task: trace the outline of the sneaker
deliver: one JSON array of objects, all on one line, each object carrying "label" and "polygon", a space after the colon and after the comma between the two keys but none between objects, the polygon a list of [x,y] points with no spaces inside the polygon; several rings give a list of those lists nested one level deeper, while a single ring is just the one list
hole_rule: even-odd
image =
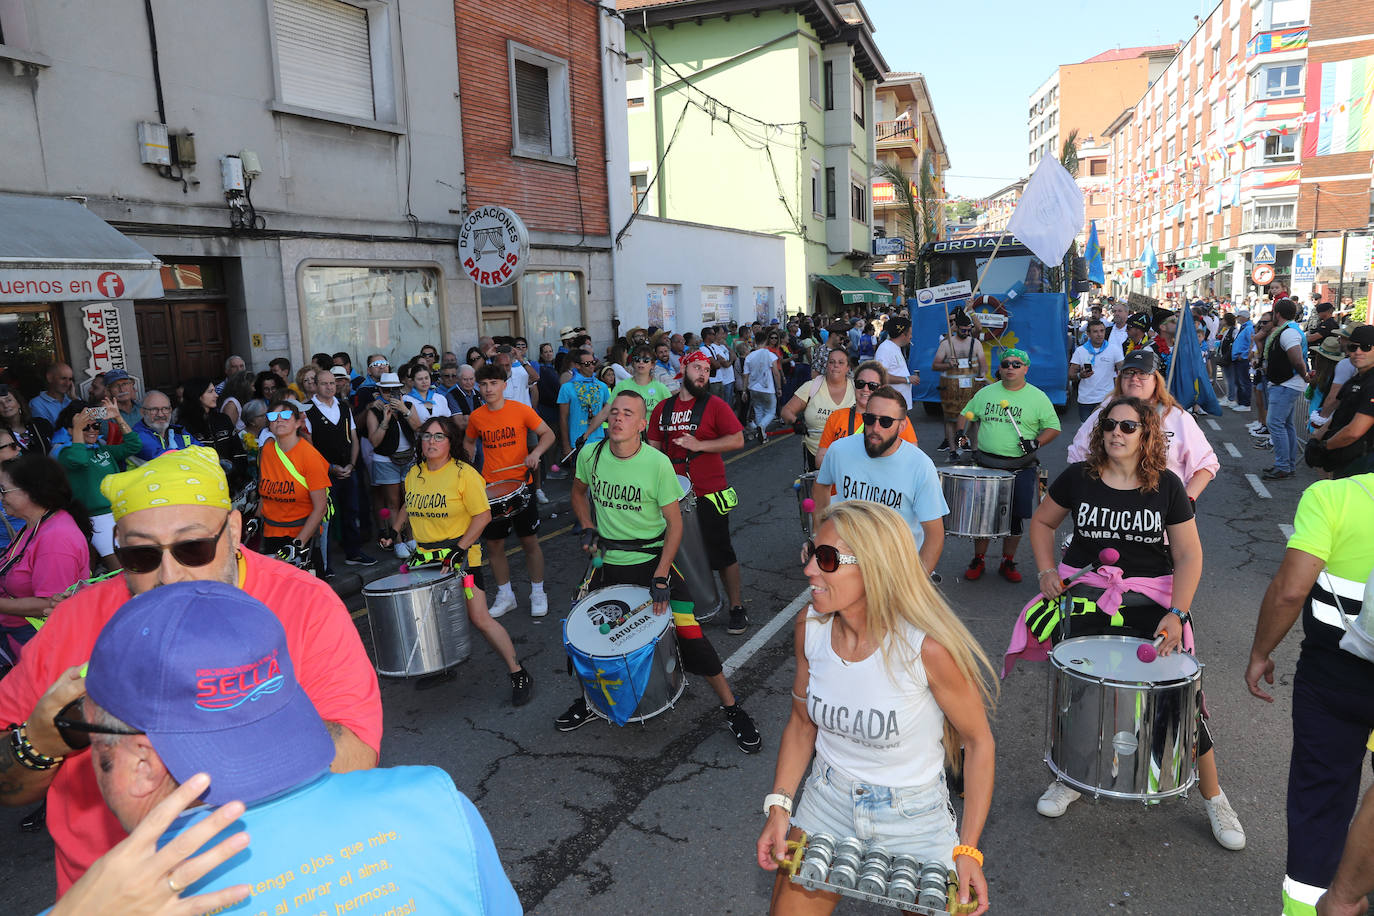
[{"label": "sneaker", "polygon": [[326,580],[326,581],[334,579],[336,575],[335,571],[331,568],[326,568],[323,573],[322,578]]},{"label": "sneaker", "polygon": [[1266,450],[1272,448],[1272,441],[1270,437],[1266,436],[1257,437],[1252,447],[1256,449]]},{"label": "sneaker", "polygon": [[519,707],[525,705],[530,701],[532,694],[533,678],[522,666],[518,671],[509,673],[512,687],[512,702],[514,706]]},{"label": "sneaker", "polygon": [[1037,801],[1036,809],[1038,813],[1045,817],[1056,818],[1062,816],[1066,811],[1068,806],[1081,797],[1081,793],[1055,780]]},{"label": "sneaker", "polygon": [[565,712],[556,718],[555,723],[557,730],[564,732],[570,732],[580,727],[593,717],[584,697],[579,697]]},{"label": "sneaker", "polygon": [[948,438],[944,439],[943,438],[936,451],[948,451],[951,447]]},{"label": "sneaker", "polygon": [[541,618],[547,615],[548,611],[548,601],[546,593],[541,589],[531,591],[530,600],[530,613],[532,618]]},{"label": "sneaker", "polygon": [[1246,430],[1253,431],[1264,425],[1262,421],[1256,420],[1257,421],[1252,421],[1246,424]]},{"label": "sneaker", "polygon": [[1013,583],[1020,583],[1023,577],[1016,568],[1016,564],[1012,558],[1004,556],[999,568],[998,573],[1007,581]]},{"label": "sneaker", "polygon": [[363,553],[356,554],[358,555],[346,557],[344,565],[369,567],[377,564],[378,560]]},{"label": "sneaker", "polygon": [[1272,470],[1263,472],[1261,476],[1265,479],[1270,480],[1279,480],[1293,478],[1296,473],[1292,470],[1281,470],[1276,467]]},{"label": "sneaker", "polygon": [[407,559],[413,554],[407,543],[400,541],[396,541],[392,549],[395,556],[400,559]]},{"label": "sneaker", "polygon": [[535,494],[537,502],[542,505],[548,504],[549,500],[542,489],[542,488],[536,490]]},{"label": "sneaker", "polygon": [[1214,837],[1220,845],[1229,850],[1240,850],[1246,847],[1246,836],[1237,815],[1223,791],[1211,799],[1204,799],[1204,803]]},{"label": "sneaker", "polygon": [[1235,405],[1230,407],[1234,412],[1241,413],[1250,413],[1252,409],[1250,406]]},{"label": "sneaker", "polygon": [[1252,437],[1267,437],[1271,434],[1266,424],[1261,423],[1261,424],[1248,431]]},{"label": "sneaker", "polygon": [[516,608],[516,600],[512,591],[499,592],[496,600],[489,609],[489,615],[494,619],[500,618]]},{"label": "sneaker", "polygon": [[971,581],[979,579],[983,575],[985,568],[985,562],[984,555],[980,554],[975,554],[965,572],[965,579]]},{"label": "sneaker", "polygon": [[1237,403],[1228,398],[1224,397],[1219,399],[1218,400],[1218,405],[1222,407],[1231,407]]},{"label": "sneaker", "polygon": [[727,724],[731,731],[739,748],[746,754],[758,753],[761,749],[761,737],[752,720],[737,702],[733,707],[721,707],[726,716]]},{"label": "sneaker", "polygon": [[730,609],[727,629],[727,633],[734,635],[739,635],[745,633],[749,625],[749,620],[743,606],[735,606]]}]

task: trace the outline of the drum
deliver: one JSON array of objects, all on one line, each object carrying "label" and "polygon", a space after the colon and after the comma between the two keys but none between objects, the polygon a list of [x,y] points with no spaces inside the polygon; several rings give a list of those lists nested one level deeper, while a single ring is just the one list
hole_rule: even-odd
[{"label": "drum", "polygon": [[1147,663],[1139,660],[1135,650],[1148,641],[1125,636],[1103,635],[1064,639],[1051,651],[1052,676],[1049,692],[1046,763],[1057,778],[1080,792],[1112,798],[1151,801],[1185,794],[1196,781],[1195,763],[1202,668],[1193,656],[1179,651]]},{"label": "drum", "polygon": [[564,623],[564,645],[583,688],[590,711],[616,725],[645,721],[673,707],[685,688],[671,613],[654,614],[649,589],[636,586],[620,585],[596,590],[575,604]]},{"label": "drum", "polygon": [[946,534],[974,538],[990,538],[1010,536],[1015,475],[1009,471],[976,467],[955,466],[939,469],[944,498],[950,510],[944,525]]},{"label": "drum", "polygon": [[803,506],[806,500],[812,499],[812,493],[818,471],[803,473],[797,480],[798,485],[795,489],[797,498],[801,530],[804,538],[810,539],[814,533],[814,526],[813,513],[806,510]]},{"label": "drum", "polygon": [[679,474],[677,478],[683,493],[679,503],[683,524],[682,542],[674,561],[685,580],[687,589],[694,604],[694,613],[699,622],[712,618],[725,607],[726,600],[719,587],[716,577],[710,567],[706,551],[696,504],[697,500],[688,477]]},{"label": "drum", "polygon": [[527,480],[501,480],[488,484],[485,488],[493,519],[507,518],[518,514],[528,506],[531,494]]},{"label": "drum", "polygon": [[470,653],[469,624],[463,588],[456,574],[435,569],[424,569],[385,577],[365,585],[362,589],[367,607],[377,673],[392,677],[412,677],[443,671],[467,659]]}]

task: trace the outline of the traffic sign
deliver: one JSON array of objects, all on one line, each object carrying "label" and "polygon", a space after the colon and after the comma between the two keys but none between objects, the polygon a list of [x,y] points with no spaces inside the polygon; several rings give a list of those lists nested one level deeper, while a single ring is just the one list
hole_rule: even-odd
[{"label": "traffic sign", "polygon": [[1316,281],[1317,271],[1313,261],[1313,253],[1311,248],[1300,248],[1295,250],[1295,258],[1293,270],[1293,282],[1311,282]]},{"label": "traffic sign", "polygon": [[1258,264],[1253,267],[1251,277],[1254,283],[1261,286],[1265,286],[1269,284],[1273,281],[1275,274],[1273,266],[1268,264]]},{"label": "traffic sign", "polygon": [[1252,260],[1254,264],[1266,264],[1273,265],[1276,261],[1276,246],[1273,244],[1257,244],[1253,246],[1253,256]]}]

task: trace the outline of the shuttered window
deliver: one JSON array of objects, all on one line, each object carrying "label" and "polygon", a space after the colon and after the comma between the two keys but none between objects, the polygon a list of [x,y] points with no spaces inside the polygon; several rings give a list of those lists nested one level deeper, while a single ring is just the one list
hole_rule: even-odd
[{"label": "shuttered window", "polygon": [[552,155],[552,128],[550,114],[549,73],[546,68],[517,58],[514,63],[517,111],[518,137],[519,146],[528,151]]},{"label": "shuttered window", "polygon": [[274,28],[280,80],[281,101],[290,105],[370,120],[376,118],[368,14],[366,10],[340,0],[273,0]]}]

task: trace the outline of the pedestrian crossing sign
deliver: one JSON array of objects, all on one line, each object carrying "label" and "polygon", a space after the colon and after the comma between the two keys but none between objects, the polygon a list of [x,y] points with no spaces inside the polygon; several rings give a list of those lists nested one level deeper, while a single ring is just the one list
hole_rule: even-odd
[{"label": "pedestrian crossing sign", "polygon": [[1274,264],[1276,261],[1276,247],[1272,244],[1259,244],[1254,246],[1253,251],[1253,264]]}]

